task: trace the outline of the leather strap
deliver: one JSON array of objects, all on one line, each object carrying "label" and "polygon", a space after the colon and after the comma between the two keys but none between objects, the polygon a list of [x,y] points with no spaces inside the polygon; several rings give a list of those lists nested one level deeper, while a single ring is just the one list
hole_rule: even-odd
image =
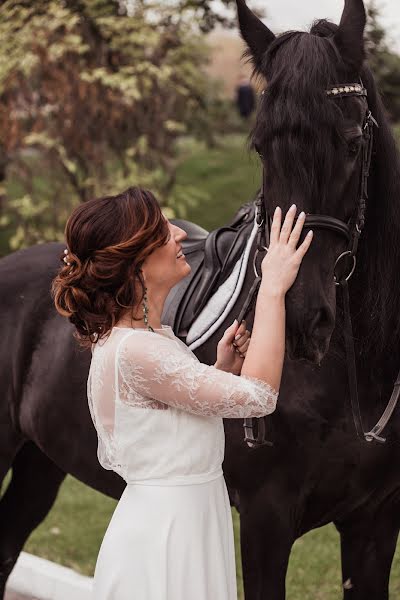
[{"label": "leather strap", "polygon": [[315,214],[308,214],[306,217],[304,227],[312,229],[325,229],[339,234],[345,237],[348,242],[350,242],[351,236],[350,228],[347,224],[340,220],[330,216]]},{"label": "leather strap", "polygon": [[[265,440],[266,430],[265,417],[259,418],[246,418],[243,425],[245,434],[244,440],[250,448],[256,448],[264,445],[273,446],[273,443]],[[260,252],[265,251],[268,243],[267,234],[269,238],[269,232],[266,223],[266,212],[265,210],[263,190],[255,202],[257,210],[256,220],[258,225],[256,255]],[[245,302],[241,310],[237,319],[240,324],[243,321],[248,313],[253,310],[258,293],[262,278],[261,276],[256,276]],[[255,426],[257,423],[257,435],[255,435]]]},{"label": "leather strap", "polygon": [[237,319],[239,324],[244,320],[246,316],[252,309],[255,303],[255,300],[258,294],[258,293],[262,278],[258,276],[254,281],[245,302],[241,310]]},{"label": "leather strap", "polygon": [[[265,439],[266,431],[265,417],[260,418],[246,418],[243,425],[245,434],[244,440],[250,448],[260,447],[266,445],[272,447],[273,443]],[[257,422],[257,435],[255,438],[254,431],[254,426]]]},{"label": "leather strap", "polygon": [[344,334],[348,371],[348,376],[350,395],[351,409],[356,432],[359,439],[365,442],[372,442],[385,443],[387,439],[380,436],[387,425],[398,403],[400,396],[400,370],[399,372],[389,401],[381,417],[374,427],[370,431],[365,432],[362,421],[359,400],[357,381],[356,363],[353,333],[351,318],[349,294],[348,284],[347,280],[343,280],[338,283],[343,290],[344,312],[345,321],[344,328]]},{"label": "leather strap", "polygon": [[400,371],[399,371],[390,400],[385,410],[377,424],[372,428],[369,432],[365,433],[365,438],[367,442],[373,441],[384,442],[387,440],[381,437],[380,435],[386,426],[390,419],[397,405],[400,395]]},{"label": "leather strap", "polygon": [[345,323],[344,324],[344,337],[346,352],[348,372],[348,381],[349,385],[351,409],[356,433],[360,440],[364,440],[364,431],[360,409],[358,395],[358,389],[356,367],[356,362],[354,344],[352,323],[351,319],[349,295],[348,282],[345,278],[339,282],[343,292],[344,312]]}]

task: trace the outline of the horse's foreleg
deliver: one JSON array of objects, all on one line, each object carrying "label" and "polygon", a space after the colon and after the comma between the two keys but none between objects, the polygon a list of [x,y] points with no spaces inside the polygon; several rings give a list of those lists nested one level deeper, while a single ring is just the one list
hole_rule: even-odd
[{"label": "horse's foreleg", "polygon": [[[13,431],[11,424],[9,427],[3,426],[0,447],[0,493],[2,489],[6,475],[11,467],[18,451],[24,442],[22,437]],[[15,561],[10,557],[3,556],[0,552],[0,598],[3,598],[4,591],[3,578],[7,577],[13,566]],[[0,547],[1,545],[1,524],[0,526]],[[0,499],[0,507],[2,501]]]},{"label": "horse's foreleg", "polygon": [[260,495],[249,503],[241,501],[240,522],[244,590],[246,600],[284,600],[286,596],[286,576],[291,548],[294,540],[289,525],[289,512],[282,509],[276,510],[265,501],[265,497]]},{"label": "horse's foreleg", "polygon": [[358,515],[356,520],[350,519],[343,523],[335,523],[341,536],[342,569],[344,600],[387,600],[389,596],[389,582],[392,562],[396,547],[400,522],[399,515],[400,507],[381,505],[376,513],[365,515],[364,519]]},{"label": "horse's foreleg", "polygon": [[9,427],[4,426],[0,428],[0,492],[1,492],[4,480],[8,472],[12,465],[18,450],[21,448],[25,441],[21,434],[17,434],[10,425]]},{"label": "horse's foreleg", "polygon": [[27,442],[19,451],[14,460],[12,467],[12,478],[0,501],[0,600],[4,595],[6,582],[25,543],[31,533],[43,520],[52,506],[65,475],[60,469],[31,442]]}]

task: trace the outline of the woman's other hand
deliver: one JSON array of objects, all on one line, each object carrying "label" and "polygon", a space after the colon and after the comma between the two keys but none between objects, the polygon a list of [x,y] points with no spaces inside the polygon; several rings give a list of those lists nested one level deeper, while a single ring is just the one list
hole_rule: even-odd
[{"label": "woman's other hand", "polygon": [[246,320],[239,324],[236,319],[233,324],[227,329],[217,346],[217,360],[214,366],[220,370],[232,373],[236,375],[240,375],[244,360],[249,345],[251,333],[246,328]]}]

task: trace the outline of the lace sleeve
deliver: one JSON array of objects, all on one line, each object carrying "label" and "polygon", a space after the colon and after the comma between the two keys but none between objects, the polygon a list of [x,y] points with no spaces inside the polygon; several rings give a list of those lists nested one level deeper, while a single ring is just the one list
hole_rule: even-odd
[{"label": "lace sleeve", "polygon": [[194,354],[188,353],[180,346],[181,342],[177,339],[169,338],[148,332],[135,332],[123,341],[119,354],[119,373],[122,386],[130,389],[130,396],[140,395],[151,399],[198,415],[234,418],[261,417],[271,413],[275,410],[278,394],[271,386],[261,380],[246,376],[239,376],[219,370],[213,366],[201,363]]}]

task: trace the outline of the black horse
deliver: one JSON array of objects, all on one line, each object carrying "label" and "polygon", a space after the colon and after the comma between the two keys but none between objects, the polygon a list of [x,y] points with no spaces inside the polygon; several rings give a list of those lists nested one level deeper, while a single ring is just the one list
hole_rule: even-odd
[{"label": "black horse", "polygon": [[[343,338],[343,310],[341,296],[336,297],[334,267],[337,257],[348,248],[344,237],[331,229],[316,229],[311,250],[305,259],[296,282],[287,297],[288,348],[278,410],[267,420],[267,437],[274,445],[250,449],[244,444],[242,422],[225,420],[227,438],[225,472],[232,500],[239,510],[246,600],[284,600],[285,579],[292,543],[307,531],[333,521],[341,534],[344,598],[382,600],[388,597],[388,582],[400,524],[399,414],[396,410],[385,432],[386,445],[358,440],[349,408],[349,386]],[[257,70],[268,82],[253,135],[253,144],[264,159],[264,208],[270,216],[277,203],[286,209],[295,201],[299,208],[350,222],[359,202],[366,110],[365,97],[326,94],[336,85],[362,82],[368,93],[368,107],[381,127],[375,132],[365,227],[358,246],[358,265],[350,283],[351,301],[359,389],[363,419],[368,426],[376,422],[388,400],[400,363],[400,295],[396,288],[400,251],[400,162],[393,137],[371,73],[363,61],[364,6],[361,0],[347,0],[340,27],[321,20],[307,33],[288,33],[277,38],[248,10],[243,0],[237,0],[241,30]],[[57,270],[63,245],[46,244],[10,255],[0,262],[0,321],[2,336],[0,379],[3,392],[0,407],[0,481],[11,466],[12,478],[0,501],[0,597],[9,574],[29,534],[41,522],[50,509],[67,472],[92,487],[118,499],[125,484],[116,474],[103,470],[96,460],[96,437],[86,403],[86,381],[91,353],[80,351],[72,335],[72,326],[56,313],[49,294],[50,283]],[[211,364],[215,359],[216,342],[242,308],[254,280],[253,268],[248,268],[240,296],[220,327],[196,353],[201,360]],[[181,295],[174,290],[165,309],[175,327],[174,302]],[[201,233],[193,224],[180,222],[193,237]],[[197,252],[187,255],[197,268],[202,245]],[[187,288],[187,282],[180,282],[178,291]]]},{"label": "black horse", "polygon": [[[278,410],[268,421],[274,446],[246,451],[241,442],[240,423],[226,422],[227,444],[225,471],[229,485],[239,499],[244,577],[247,600],[285,598],[285,576],[291,547],[295,539],[311,529],[333,521],[341,534],[342,566],[345,598],[382,600],[388,597],[388,582],[400,524],[400,502],[399,451],[400,415],[397,409],[386,432],[387,444],[368,443],[357,438],[351,414],[345,348],[343,337],[344,321],[342,295],[336,296],[334,268],[337,257],[347,249],[347,241],[333,229],[316,229],[313,244],[302,266],[299,277],[287,296],[288,350]],[[242,1],[238,1],[240,26],[256,70],[267,82],[252,140],[263,159],[266,206],[270,216],[277,203],[287,209],[293,201],[308,213],[318,213],[351,223],[359,211],[366,141],[363,130],[371,112],[380,125],[375,133],[363,231],[357,253],[358,265],[349,286],[362,417],[369,428],[377,421],[389,399],[400,364],[400,295],[397,287],[400,256],[400,164],[396,146],[371,73],[364,61],[365,9],[361,0],[347,0],[339,28],[323,20],[313,24],[310,34],[294,32],[277,37],[253,15]],[[351,92],[361,86],[367,88],[367,100]]]}]

